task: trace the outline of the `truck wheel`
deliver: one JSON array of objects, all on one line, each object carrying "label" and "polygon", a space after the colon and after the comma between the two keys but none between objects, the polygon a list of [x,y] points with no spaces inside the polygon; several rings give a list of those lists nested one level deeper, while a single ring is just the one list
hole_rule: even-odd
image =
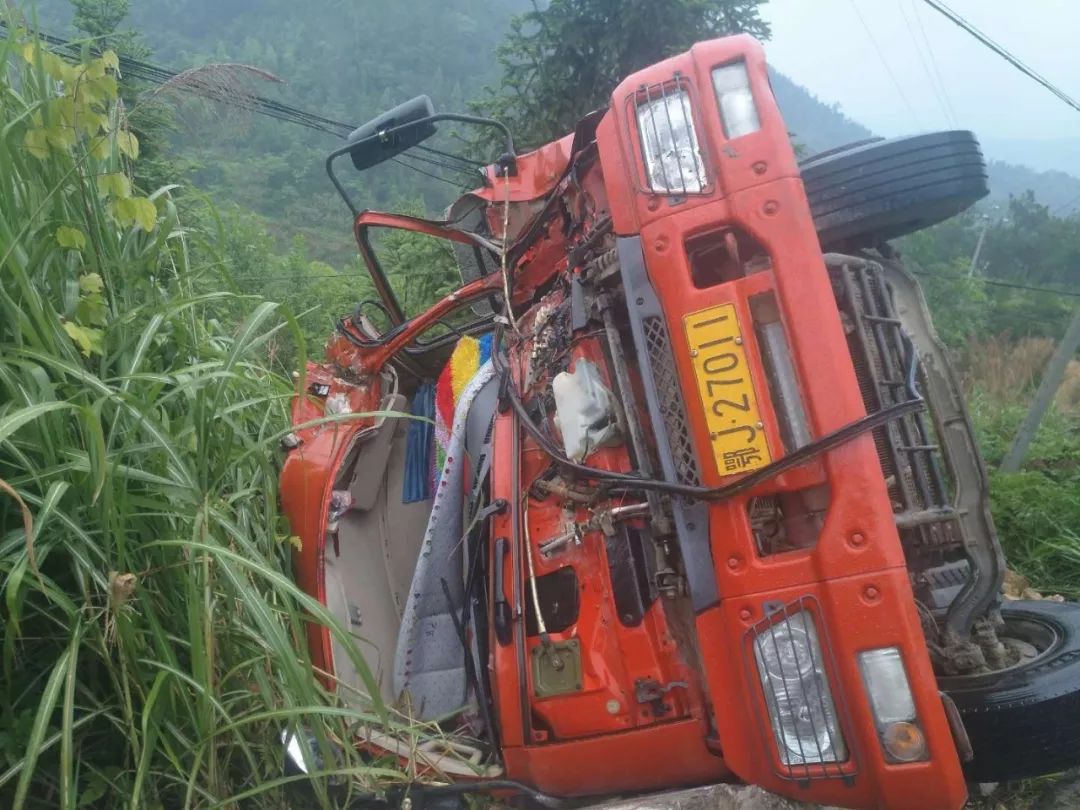
[{"label": "truck wheel", "polygon": [[947,131],[892,139],[863,142],[808,158],[800,163],[802,177],[823,250],[873,247],[887,240],[917,231],[956,215],[989,193],[986,166],[977,139],[968,131]]},{"label": "truck wheel", "polygon": [[976,782],[1012,781],[1062,771],[1080,763],[1080,604],[1043,601],[1005,602],[1001,608],[1005,626],[998,636],[1022,655],[1019,663],[1010,668],[989,674],[939,678],[939,685],[957,705],[971,743],[975,757],[963,766],[968,780]]}]

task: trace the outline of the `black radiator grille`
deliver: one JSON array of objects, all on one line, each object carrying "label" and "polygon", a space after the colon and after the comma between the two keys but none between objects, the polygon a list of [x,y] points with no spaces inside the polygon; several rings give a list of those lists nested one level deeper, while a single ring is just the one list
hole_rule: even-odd
[{"label": "black radiator grille", "polygon": [[670,443],[677,479],[681,484],[700,486],[700,473],[679,385],[675,370],[667,329],[662,319],[658,317],[644,317],[642,323],[647,351],[655,382],[658,403]]}]

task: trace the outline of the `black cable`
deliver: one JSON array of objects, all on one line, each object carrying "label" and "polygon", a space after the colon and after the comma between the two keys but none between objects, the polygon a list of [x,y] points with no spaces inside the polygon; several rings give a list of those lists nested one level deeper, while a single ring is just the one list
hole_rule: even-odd
[{"label": "black cable", "polygon": [[462,183],[454,181],[408,163],[400,156],[391,159],[391,161],[405,168],[438,181],[448,184],[459,190],[468,187]]},{"label": "black cable", "polygon": [[481,168],[487,164],[432,147],[421,144],[415,147],[419,150],[457,161],[473,170]]},{"label": "black cable", "polygon": [[1043,294],[1056,295],[1067,297],[1080,297],[1080,291],[1056,290],[1051,288],[1039,287],[1010,282],[1000,281],[978,276],[962,277],[945,275],[922,270],[911,269],[916,275],[950,281],[962,281],[973,280],[983,285],[1014,289]]},{"label": "black cable", "polygon": [[[234,105],[262,115],[341,137],[356,129],[353,125],[333,120],[320,115],[289,106],[260,95],[238,95],[230,100]],[[126,56],[119,56],[121,74],[157,85],[164,85],[178,77],[181,73]],[[33,34],[46,43],[76,55],[80,52],[80,47],[74,42],[39,31]],[[0,30],[9,31],[7,24],[0,19]],[[196,85],[189,90],[195,91]]]},{"label": "black cable", "polygon": [[972,36],[982,44],[1002,57],[1016,68],[1048,90],[1075,110],[1080,111],[1080,102],[1074,99],[1002,46],[995,42],[960,15],[939,0],[924,0],[925,3]]},{"label": "black cable", "polygon": [[741,478],[736,482],[718,487],[707,487],[688,485],[596,468],[576,462],[566,457],[563,452],[535,423],[519,397],[509,369],[502,361],[500,345],[504,330],[501,324],[495,330],[492,345],[491,360],[496,373],[500,375],[500,389],[506,402],[514,409],[523,428],[555,463],[574,473],[603,483],[606,490],[618,492],[649,490],[705,501],[717,501],[727,499],[750,489],[821,454],[904,415],[922,410],[925,406],[924,400],[918,398],[897,404],[868,415],[793,451],[780,459]]},{"label": "black cable", "polygon": [[917,113],[904,91],[895,74],[891,68],[869,26],[866,22],[855,0],[850,0],[851,5],[857,17],[865,31],[868,39],[878,56],[898,94],[904,103],[913,119],[921,126],[921,122]]}]

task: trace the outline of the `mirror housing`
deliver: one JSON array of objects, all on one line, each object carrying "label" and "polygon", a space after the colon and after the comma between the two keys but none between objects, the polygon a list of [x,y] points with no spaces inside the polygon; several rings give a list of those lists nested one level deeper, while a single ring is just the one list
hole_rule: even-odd
[{"label": "mirror housing", "polygon": [[435,134],[436,130],[434,122],[425,120],[435,115],[433,105],[428,95],[420,95],[383,113],[354,130],[348,137],[349,153],[355,168],[362,171],[384,162],[413,147]]}]

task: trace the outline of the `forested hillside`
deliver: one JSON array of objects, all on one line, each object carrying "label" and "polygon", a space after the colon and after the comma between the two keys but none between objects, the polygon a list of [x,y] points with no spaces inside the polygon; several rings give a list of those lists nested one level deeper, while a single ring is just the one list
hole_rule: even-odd
[{"label": "forested hillside", "polygon": [[[509,26],[510,17],[528,4],[523,0],[424,0],[382,3],[329,0],[301,3],[278,0],[133,0],[125,26],[137,30],[151,50],[149,60],[178,70],[211,62],[238,62],[264,69],[282,81],[256,84],[255,92],[344,123],[359,124],[397,103],[422,93],[429,95],[438,110],[467,111],[467,104],[498,78],[494,51]],[[328,183],[323,164],[326,154],[341,142],[333,136],[281,122],[183,103],[177,112],[173,137],[191,182],[220,202],[234,202],[269,219],[277,236],[304,235],[312,255],[343,264],[351,255],[348,213]],[[385,206],[404,201],[438,212],[459,193],[457,188],[390,163],[366,173],[355,189],[361,204]],[[49,0],[38,5],[42,28],[72,35],[68,0]]]},{"label": "forested hillside", "polygon": [[[210,62],[238,62],[264,68],[283,82],[257,85],[257,92],[339,121],[359,124],[390,106],[421,93],[430,95],[438,110],[464,110],[499,78],[495,50],[506,33],[512,15],[530,6],[527,0],[420,0],[408,3],[356,3],[334,0],[295,3],[282,0],[133,0],[127,26],[139,32],[151,52],[149,60],[178,70]],[[353,255],[347,230],[348,214],[328,184],[322,162],[338,141],[335,137],[278,121],[241,116],[185,104],[176,115],[174,139],[190,181],[219,201],[232,201],[267,218],[281,245],[302,234],[309,255],[341,266]],[[835,107],[822,103],[794,78],[773,72],[773,85],[793,135],[808,153],[871,137],[872,133]],[[366,173],[356,187],[359,202],[382,207],[402,202],[438,213],[459,190],[451,184],[390,164]],[[1080,180],[1059,172],[1040,174],[1022,167],[995,163],[991,168],[993,195],[1002,200],[1029,190],[1052,209],[1071,210],[1080,203]],[[71,8],[67,0],[43,0],[38,7],[42,27],[70,35]]]}]

